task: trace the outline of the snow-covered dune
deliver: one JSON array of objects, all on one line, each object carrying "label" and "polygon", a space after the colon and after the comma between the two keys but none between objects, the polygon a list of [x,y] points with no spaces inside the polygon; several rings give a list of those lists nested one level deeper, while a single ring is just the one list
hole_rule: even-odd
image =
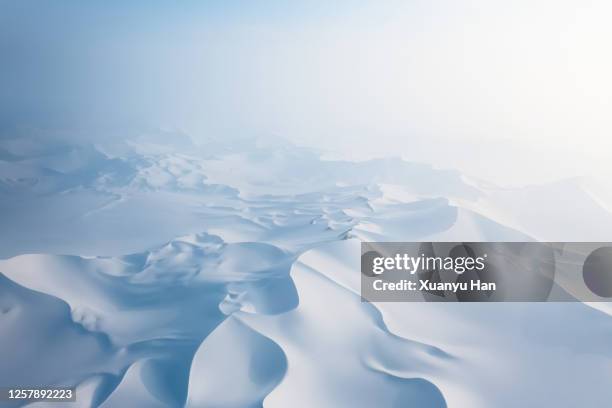
[{"label": "snow-covered dune", "polygon": [[99,146],[7,139],[0,142],[0,385],[77,386],[77,406],[128,407],[406,407],[607,406],[612,397],[608,384],[610,378],[612,319],[605,308],[581,304],[508,304],[362,303],[360,295],[360,241],[513,241],[577,239],[610,240],[612,219],[607,202],[575,180],[511,190],[469,181],[458,173],[395,159],[354,162],[322,160],[316,153],[277,141],[194,147],[182,138],[178,147],[164,145],[158,136]]}]

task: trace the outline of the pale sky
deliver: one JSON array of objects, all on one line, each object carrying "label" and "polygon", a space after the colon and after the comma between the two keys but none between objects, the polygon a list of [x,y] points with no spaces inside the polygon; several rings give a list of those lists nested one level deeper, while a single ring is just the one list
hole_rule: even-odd
[{"label": "pale sky", "polygon": [[205,2],[105,2],[4,0],[0,2],[0,51],[3,62],[1,70],[0,125],[29,124],[39,126],[108,126],[145,125],[182,129],[195,139],[274,134],[301,144],[334,151],[351,158],[394,155],[462,170],[469,174],[506,183],[523,183],[612,170],[608,163],[612,125],[612,55],[610,51],[612,3],[608,1],[514,0],[347,2],[312,1],[299,6],[285,1]]}]

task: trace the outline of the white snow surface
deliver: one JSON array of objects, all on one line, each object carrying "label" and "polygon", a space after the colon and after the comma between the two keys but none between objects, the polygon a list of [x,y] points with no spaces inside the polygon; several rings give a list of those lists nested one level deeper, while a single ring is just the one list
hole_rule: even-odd
[{"label": "white snow surface", "polygon": [[[359,294],[360,241],[449,241],[610,240],[612,236],[612,205],[580,178],[518,189],[506,189],[464,178],[460,173],[392,158],[358,162],[322,160],[317,153],[274,139],[192,146],[142,138],[105,145],[91,145],[60,141],[0,139],[0,386],[76,386],[77,402],[68,407],[471,407],[546,407],[608,406],[612,405],[612,309],[605,304],[561,303],[461,304],[453,303],[363,303]],[[60,407],[60,403],[30,405]]]}]

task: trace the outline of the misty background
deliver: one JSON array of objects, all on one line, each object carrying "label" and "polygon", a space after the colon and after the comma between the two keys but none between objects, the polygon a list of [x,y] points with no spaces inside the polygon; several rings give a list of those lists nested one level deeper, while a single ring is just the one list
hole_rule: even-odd
[{"label": "misty background", "polygon": [[612,56],[607,50],[612,31],[609,21],[612,4],[606,1],[438,1],[338,2],[315,1],[299,4],[280,1],[185,2],[139,1],[60,1],[0,0],[0,133],[4,136],[33,131],[50,135],[60,133],[81,140],[120,137],[129,129],[177,129],[190,135],[197,144],[212,139],[274,135],[348,159],[393,156],[459,170],[476,177],[507,185],[536,183],[576,176],[600,177],[609,172],[612,78]]}]

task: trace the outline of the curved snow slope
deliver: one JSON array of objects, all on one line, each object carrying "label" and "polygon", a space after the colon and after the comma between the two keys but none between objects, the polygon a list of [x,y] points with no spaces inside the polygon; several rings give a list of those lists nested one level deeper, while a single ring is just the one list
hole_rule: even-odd
[{"label": "curved snow slope", "polygon": [[406,407],[608,406],[612,396],[609,384],[612,364],[610,308],[603,304],[518,304],[362,303],[359,294],[359,241],[456,240],[460,241],[562,239],[563,231],[572,231],[576,236],[603,239],[612,219],[601,199],[575,181],[511,191],[467,181],[457,173],[391,159],[356,163],[320,160],[314,153],[282,143],[246,142],[231,146],[215,144],[197,149],[184,141],[180,148],[165,146],[155,137],[105,146],[48,145],[39,140],[0,140],[0,216],[3,228],[0,247],[0,385],[60,385],[77,387],[77,407]]}]

